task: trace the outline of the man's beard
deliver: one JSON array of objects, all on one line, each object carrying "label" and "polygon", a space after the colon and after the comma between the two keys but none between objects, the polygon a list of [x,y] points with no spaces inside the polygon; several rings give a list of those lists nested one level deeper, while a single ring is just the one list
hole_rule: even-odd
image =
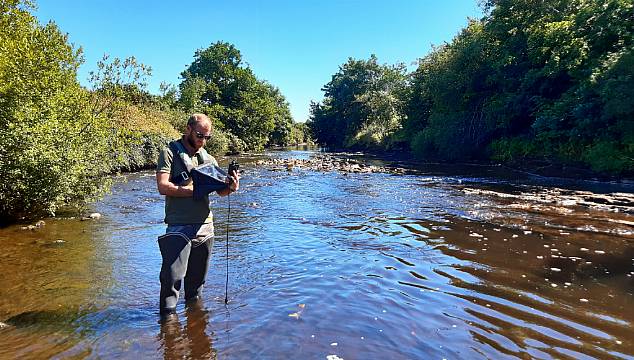
[{"label": "man's beard", "polygon": [[194,149],[196,149],[196,144],[195,140],[192,139],[192,135],[191,134],[187,136],[187,141],[190,146]]}]

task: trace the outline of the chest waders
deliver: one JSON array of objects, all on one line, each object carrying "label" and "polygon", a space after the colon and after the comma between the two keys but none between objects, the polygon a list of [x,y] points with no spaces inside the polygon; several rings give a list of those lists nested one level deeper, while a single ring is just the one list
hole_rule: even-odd
[{"label": "chest waders", "polygon": [[[185,296],[186,301],[196,300],[200,297],[205,280],[209,265],[209,259],[213,246],[213,223],[205,224],[168,224],[166,233],[158,237],[158,243],[162,258],[162,264],[159,277],[161,285],[160,294],[160,314],[174,313],[178,301],[181,284],[184,284]],[[197,154],[200,166],[194,167],[191,159],[180,141],[172,141],[169,146],[173,154],[173,162],[180,161],[186,171],[174,175],[173,167],[170,176],[170,181],[176,185],[183,185],[192,179],[194,184],[194,201],[201,200],[211,192],[223,189],[227,187],[226,179],[227,175],[223,170],[213,164],[201,154]]]}]

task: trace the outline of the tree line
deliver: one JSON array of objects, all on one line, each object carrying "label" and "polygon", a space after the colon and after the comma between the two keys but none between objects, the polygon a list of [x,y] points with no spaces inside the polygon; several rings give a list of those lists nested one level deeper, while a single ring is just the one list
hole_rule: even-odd
[{"label": "tree line", "polygon": [[631,175],[634,168],[634,47],[633,39],[634,7],[631,0],[490,0],[482,2],[486,15],[480,20],[473,20],[450,42],[434,47],[430,53],[419,60],[417,68],[409,74],[403,64],[379,64],[374,54],[367,60],[349,59],[323,88],[324,100],[312,104],[308,125],[318,142],[332,148],[411,151],[417,159],[440,159],[453,161],[482,160],[521,164],[529,162],[579,166],[614,175]]},{"label": "tree line", "polygon": [[208,114],[215,121],[213,141],[208,144],[208,150],[215,154],[261,149],[269,145],[289,145],[307,141],[305,124],[293,122],[288,103],[278,88],[256,77],[251,69],[243,63],[240,52],[230,43],[218,42],[196,52],[193,61],[181,75],[183,81],[177,86],[162,84],[160,95],[149,94],[146,87],[152,69],[133,58],[121,59],[105,56],[91,73],[88,86],[82,86],[77,78],[78,67],[84,62],[81,49],[70,44],[67,37],[53,21],[42,26],[32,14],[35,4],[28,0],[0,0],[0,172],[3,176],[0,186],[0,224],[43,215],[53,215],[65,209],[74,210],[108,192],[111,173],[154,166],[160,149],[170,140],[179,137],[189,113],[200,112]]}]

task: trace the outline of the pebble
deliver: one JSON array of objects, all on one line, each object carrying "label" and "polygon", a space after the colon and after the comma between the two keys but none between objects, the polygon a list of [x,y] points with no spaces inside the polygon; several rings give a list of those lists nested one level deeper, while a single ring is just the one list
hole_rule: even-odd
[{"label": "pebble", "polygon": [[329,345],[333,346],[338,346],[338,343],[336,342],[334,342]]},{"label": "pebble", "polygon": [[99,213],[92,213],[88,216],[92,219],[95,220],[100,219],[102,215]]},{"label": "pebble", "polygon": [[558,287],[558,285],[554,283],[551,283],[551,287],[556,288],[554,287]]},{"label": "pebble", "polygon": [[561,272],[561,269],[559,268],[554,267],[549,269],[552,271],[557,272]]},{"label": "pebble", "polygon": [[515,234],[512,235],[513,238],[516,238],[520,235]]},{"label": "pebble", "polygon": [[605,254],[605,252],[606,251],[598,250],[593,251],[597,254]]},{"label": "pebble", "polygon": [[590,250],[588,249],[583,247],[579,249],[581,250],[580,251],[586,252]]},{"label": "pebble", "polygon": [[5,323],[1,322],[0,323],[0,329],[3,329],[8,327],[9,325]]},{"label": "pebble", "polygon": [[579,299],[579,301],[587,303],[588,301],[589,303],[589,300],[584,298],[580,298],[582,299]]},{"label": "pebble", "polygon": [[276,170],[285,169],[290,171],[294,168],[301,168],[319,171],[339,171],[346,175],[349,173],[372,173],[381,172],[399,174],[405,174],[407,169],[399,168],[390,168],[364,164],[353,159],[341,159],[327,155],[322,155],[308,159],[275,159],[256,162],[259,165],[267,165],[271,166]]},{"label": "pebble", "polygon": [[345,359],[341,358],[338,356],[334,354],[330,354],[332,355],[327,355],[327,360],[343,360]]}]

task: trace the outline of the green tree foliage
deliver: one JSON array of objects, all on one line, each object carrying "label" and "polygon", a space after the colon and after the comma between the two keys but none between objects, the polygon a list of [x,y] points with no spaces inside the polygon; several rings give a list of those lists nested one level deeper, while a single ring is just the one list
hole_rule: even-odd
[{"label": "green tree foliage", "polygon": [[77,68],[82,63],[81,50],[70,45],[67,38],[54,23],[40,25],[30,13],[33,8],[32,2],[0,0],[0,150],[0,173],[4,175],[0,187],[0,219],[5,222],[21,218],[55,214],[62,206],[82,205],[107,191],[109,183],[107,174],[119,169],[132,168],[155,161],[157,145],[176,133],[169,123],[168,114],[139,105],[153,98],[142,90],[140,78],[146,73],[146,69],[131,58],[125,61],[115,60],[101,62],[92,78],[94,86],[92,90],[82,88],[77,80]]},{"label": "green tree foliage", "polygon": [[470,158],[490,139],[495,127],[495,117],[487,111],[497,103],[492,96],[495,92],[495,87],[490,83],[491,67],[489,60],[490,55],[482,25],[473,21],[455,38],[453,43],[437,47],[426,57],[420,61],[418,69],[413,74],[410,96],[406,109],[407,119],[404,125],[405,133],[410,140],[416,153],[424,157],[438,157],[452,159]]},{"label": "green tree foliage", "polygon": [[277,112],[276,110],[274,117],[274,128],[269,137],[269,141],[268,145],[272,145],[285,146],[289,145],[292,141],[291,133],[293,129],[294,122],[291,114],[289,105],[285,98],[279,90],[280,89],[270,86],[269,93],[276,105]]},{"label": "green tree foliage", "polygon": [[[268,144],[286,144],[289,140],[292,121],[288,104],[284,97],[277,88],[256,78],[251,69],[243,63],[241,54],[234,45],[224,42],[217,42],[207,48],[196,52],[192,63],[181,75],[183,79],[180,85],[180,105],[188,112],[202,112],[217,120],[216,127],[230,142],[229,149],[233,151],[250,150],[257,150]],[[231,140],[234,135],[238,140]]]},{"label": "green tree foliage", "polygon": [[322,103],[312,103],[309,125],[316,139],[320,143],[336,147],[381,148],[389,147],[390,136],[401,127],[404,105],[403,100],[407,87],[407,78],[404,65],[400,64],[392,66],[378,64],[376,56],[372,55],[368,60],[357,60],[350,58],[323,88],[324,94],[324,99]]},{"label": "green tree foliage", "polygon": [[288,145],[294,145],[311,144],[314,142],[310,136],[310,130],[307,123],[293,123],[291,127],[290,134],[290,139]]},{"label": "green tree foliage", "polygon": [[310,129],[318,142],[336,147],[387,148],[407,143],[418,157],[457,160],[484,159],[513,162],[530,159],[591,167],[595,170],[615,174],[634,171],[634,44],[633,40],[634,6],[631,0],[484,0],[483,5],[487,14],[482,20],[472,20],[452,41],[433,48],[430,54],[420,59],[417,69],[408,78],[401,67],[379,66],[374,56],[366,61],[349,59],[324,87],[324,101],[311,104]]},{"label": "green tree foliage", "polygon": [[109,162],[109,168],[114,171],[131,171],[150,166],[155,165],[160,149],[171,139],[178,137],[178,132],[174,130],[174,125],[183,126],[187,114],[169,107],[174,103],[165,94],[158,96],[152,95],[145,90],[146,80],[151,74],[151,69],[143,64],[137,62],[133,56],[122,60],[117,58],[111,59],[106,55],[97,64],[97,69],[90,73],[91,92],[91,111],[94,116],[101,116],[109,123],[110,147]]},{"label": "green tree foliage", "polygon": [[539,158],[558,162],[578,164],[583,163],[598,171],[617,173],[634,169],[633,137],[634,101],[632,38],[634,15],[632,2],[628,0],[490,0],[485,3],[488,14],[482,21],[472,21],[451,43],[438,47],[421,61],[413,77],[404,126],[413,150],[421,157],[433,156],[454,159],[469,159],[489,156],[500,161],[518,161],[528,158]]},{"label": "green tree foliage", "polygon": [[54,213],[61,204],[92,197],[104,190],[103,183],[97,175],[102,173],[100,156],[107,147],[108,131],[100,117],[93,114],[87,105],[90,99],[89,92],[81,88],[76,79],[76,70],[81,62],[81,50],[73,48],[53,22],[41,27],[29,12],[32,4],[16,1],[1,1],[0,6],[0,146],[0,171],[4,178],[0,185],[0,218],[11,219],[30,213]]}]

